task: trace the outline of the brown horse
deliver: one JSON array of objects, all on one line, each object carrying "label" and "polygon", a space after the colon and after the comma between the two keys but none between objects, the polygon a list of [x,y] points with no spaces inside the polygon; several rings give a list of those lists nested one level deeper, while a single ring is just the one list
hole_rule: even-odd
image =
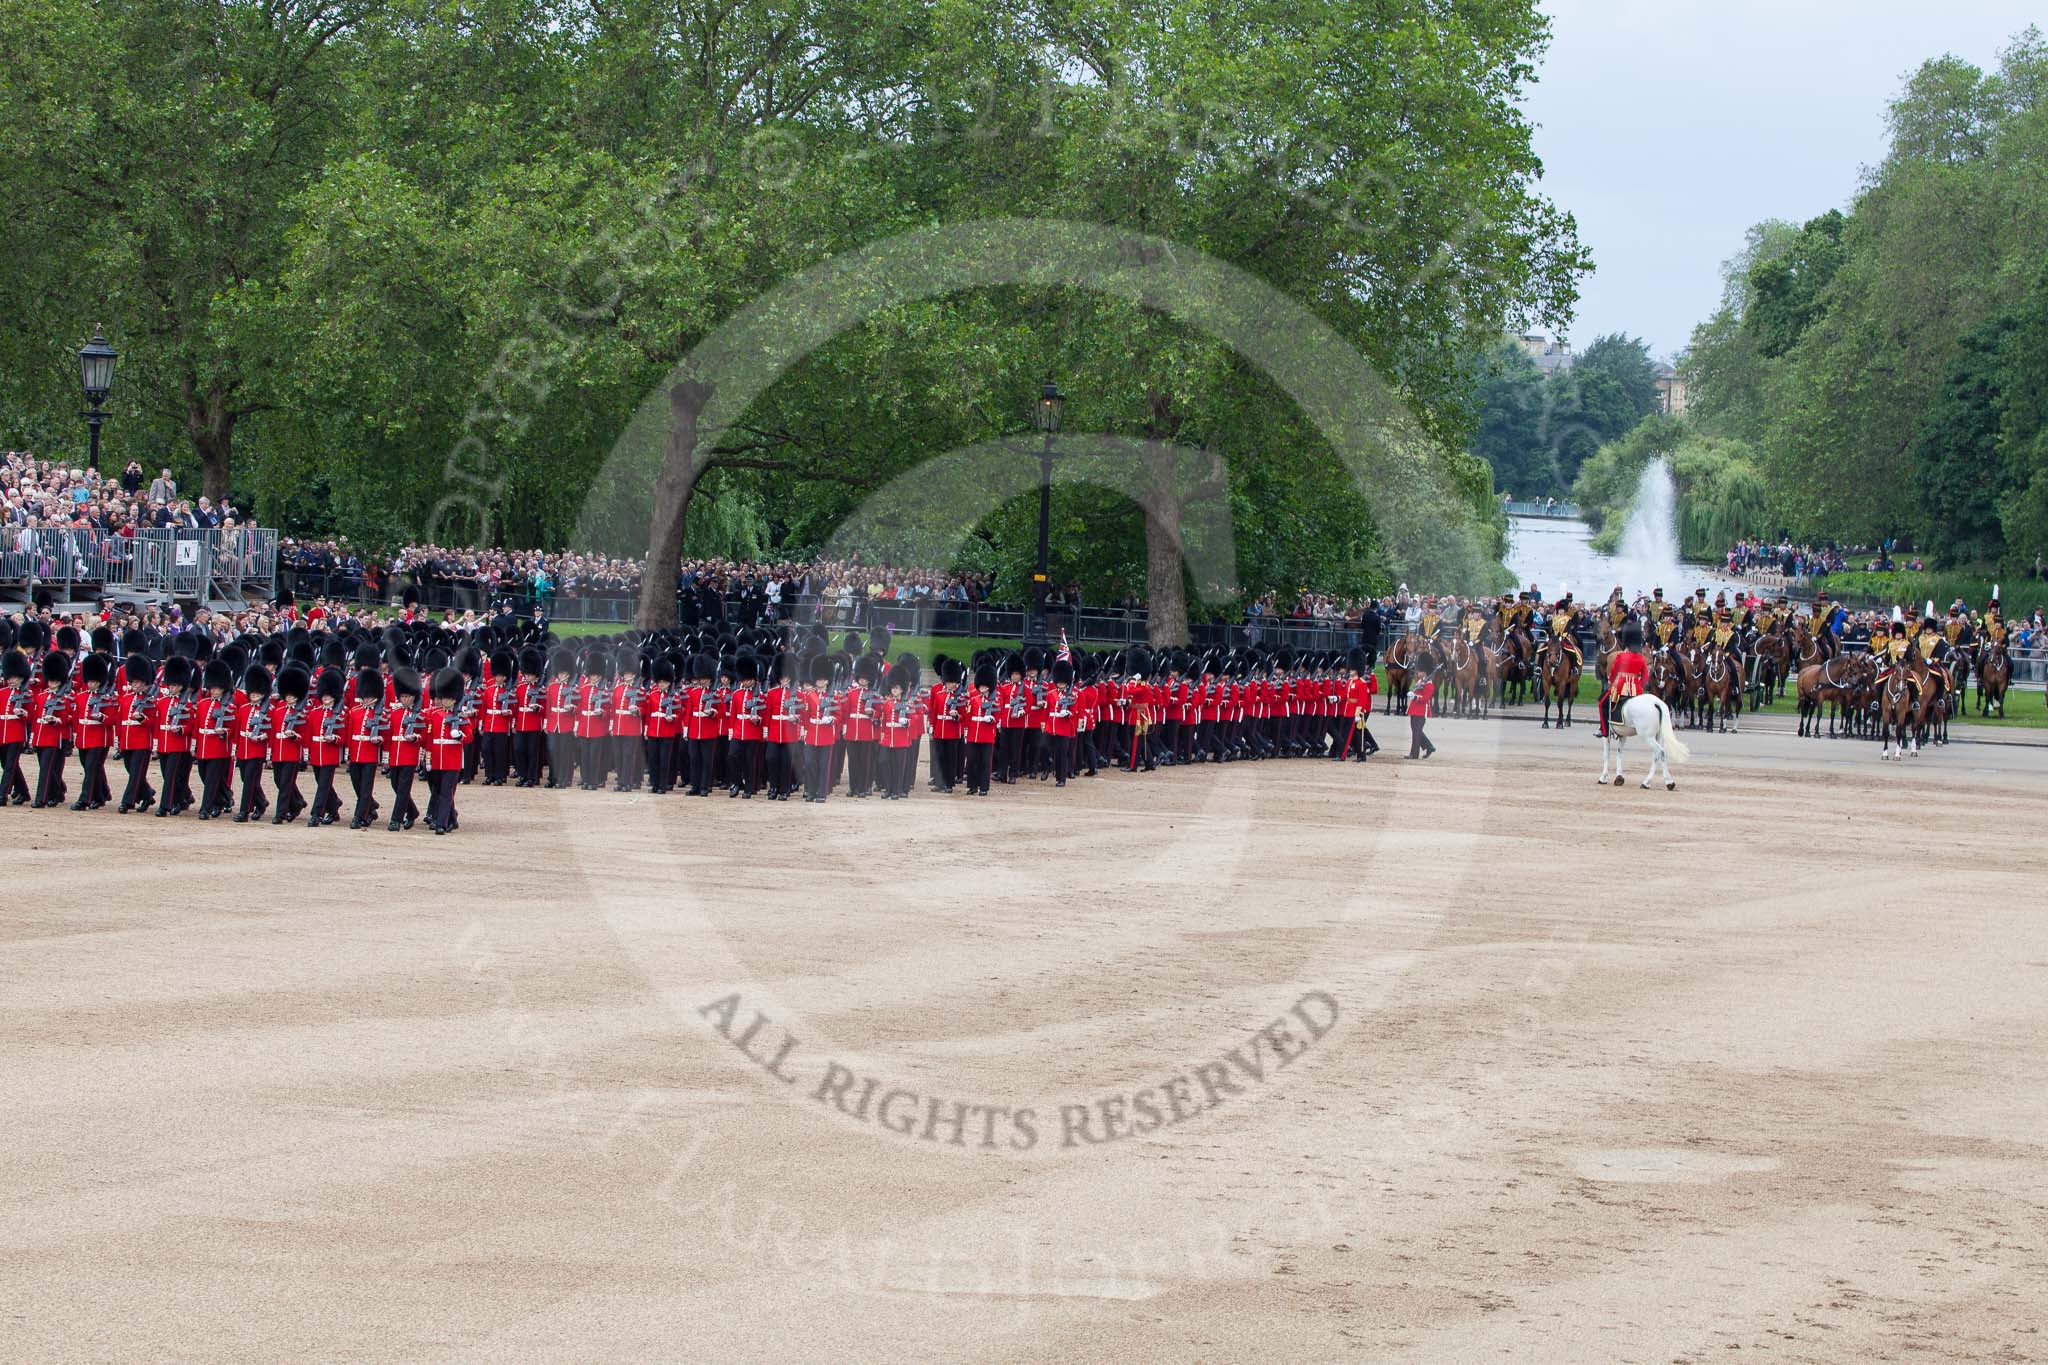
[{"label": "brown horse", "polygon": [[1562,636],[1553,635],[1545,643],[1539,665],[1539,688],[1544,706],[1543,728],[1549,728],[1552,702],[1556,704],[1560,729],[1571,726],[1571,715],[1582,671],[1582,665],[1577,655],[1567,649]]},{"label": "brown horse", "polygon": [[1444,667],[1440,675],[1440,688],[1437,698],[1438,712],[1464,716],[1477,711],[1485,700],[1480,687],[1482,672],[1480,651],[1461,636],[1453,636],[1441,651]]},{"label": "brown horse", "polygon": [[1528,688],[1536,681],[1534,645],[1526,631],[1514,629],[1499,644],[1495,658],[1496,700],[1503,705],[1520,705],[1526,700]]},{"label": "brown horse", "polygon": [[1828,708],[1828,735],[1835,736],[1837,717],[1849,712],[1862,674],[1851,659],[1830,657],[1821,662],[1801,667],[1797,681],[1797,697],[1800,720],[1798,734],[1820,737],[1820,710]]},{"label": "brown horse", "polygon": [[1989,716],[1993,706],[2001,719],[2005,714],[2005,698],[2011,678],[2011,661],[2004,641],[1993,641],[1984,646],[1978,662],[1977,673],[1980,714]]},{"label": "brown horse", "polygon": [[1683,681],[1679,668],[1669,649],[1659,649],[1650,657],[1646,686],[1648,692],[1659,697],[1675,715],[1678,701],[1682,693]]},{"label": "brown horse", "polygon": [[1418,676],[1436,668],[1437,657],[1431,644],[1418,635],[1406,634],[1396,639],[1383,658],[1387,680],[1388,716],[1405,710],[1409,694]]},{"label": "brown horse", "polygon": [[1901,664],[1891,664],[1879,676],[1877,682],[1878,736],[1884,747],[1881,757],[1886,760],[1918,753],[1916,719],[1920,703],[1921,681],[1910,668]]},{"label": "brown horse", "polygon": [[1721,732],[1729,730],[1731,718],[1738,733],[1743,693],[1741,670],[1734,655],[1720,649],[1712,649],[1707,656],[1700,681],[1702,705],[1707,726],[1712,729],[1717,723]]},{"label": "brown horse", "polygon": [[1791,644],[1781,627],[1774,624],[1771,630],[1757,633],[1750,647],[1750,697],[1752,710],[1761,709],[1764,704],[1781,696],[1787,680],[1791,655]]}]

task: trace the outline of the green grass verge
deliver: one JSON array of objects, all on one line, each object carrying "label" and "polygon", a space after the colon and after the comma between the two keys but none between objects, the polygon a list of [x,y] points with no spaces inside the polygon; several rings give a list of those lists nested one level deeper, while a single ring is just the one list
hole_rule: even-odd
[{"label": "green grass verge", "polygon": [[1833,597],[1854,603],[1873,602],[1882,604],[1933,601],[1938,614],[1945,615],[1950,604],[1960,596],[1972,610],[1980,610],[1988,603],[1993,582],[1999,582],[2002,612],[2009,621],[2030,613],[2037,606],[2048,608],[2048,584],[2020,579],[2003,581],[1974,573],[1900,570],[1888,573],[1848,572],[1829,575],[1815,581]]}]

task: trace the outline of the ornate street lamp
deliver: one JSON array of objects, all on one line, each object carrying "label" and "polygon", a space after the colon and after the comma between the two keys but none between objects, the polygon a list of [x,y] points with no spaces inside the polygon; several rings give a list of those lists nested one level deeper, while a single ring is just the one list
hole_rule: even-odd
[{"label": "ornate street lamp", "polygon": [[1049,584],[1049,541],[1050,491],[1054,443],[1061,426],[1065,397],[1049,376],[1033,409],[1033,422],[1044,433],[1040,455],[1040,488],[1037,554],[1033,585],[1033,607],[1024,641],[1027,646],[1047,646],[1050,642],[1046,611],[1046,600]]},{"label": "ornate street lamp", "polygon": [[101,327],[96,326],[94,336],[79,352],[82,386],[88,410],[81,414],[88,423],[90,434],[89,468],[98,471],[101,427],[105,415],[102,406],[111,389],[117,353],[106,341]]}]

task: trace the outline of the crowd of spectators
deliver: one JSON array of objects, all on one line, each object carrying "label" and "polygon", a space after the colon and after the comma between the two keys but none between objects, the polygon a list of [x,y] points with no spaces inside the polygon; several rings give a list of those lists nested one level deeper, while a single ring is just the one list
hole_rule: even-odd
[{"label": "crowd of spectators", "polygon": [[[1777,573],[1789,578],[1805,578],[1844,571],[1848,567],[1842,551],[1832,543],[1819,546],[1792,543],[1788,538],[1776,542],[1743,540],[1729,549],[1726,556],[1726,569],[1733,577],[1756,571]],[[1873,563],[1869,567],[1876,569],[1880,565]]]},{"label": "crowd of spectators", "polygon": [[140,529],[173,528],[208,530],[238,528],[249,524],[231,501],[184,497],[168,468],[150,478],[139,463],[131,461],[117,478],[17,451],[0,452],[0,535],[11,536],[16,544],[24,531],[59,530],[131,537]]}]

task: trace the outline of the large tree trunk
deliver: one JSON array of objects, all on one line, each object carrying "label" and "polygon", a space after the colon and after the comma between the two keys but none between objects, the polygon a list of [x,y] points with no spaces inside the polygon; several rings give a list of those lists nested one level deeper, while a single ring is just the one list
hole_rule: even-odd
[{"label": "large tree trunk", "polygon": [[238,415],[229,405],[226,392],[217,380],[202,391],[189,379],[183,388],[186,401],[188,433],[203,468],[202,493],[217,505],[229,492],[233,432]]},{"label": "large tree trunk", "polygon": [[703,465],[697,453],[699,422],[716,386],[688,379],[671,388],[671,426],[662,468],[656,480],[645,564],[635,625],[642,630],[670,629],[678,626],[677,579],[689,508]]},{"label": "large tree trunk", "polygon": [[1183,504],[1178,467],[1179,451],[1174,439],[1182,422],[1167,395],[1155,391],[1147,395],[1152,414],[1146,430],[1145,458],[1148,480],[1144,496],[1146,555],[1146,601],[1148,616],[1148,642],[1152,647],[1185,646],[1189,641],[1182,527]]}]

